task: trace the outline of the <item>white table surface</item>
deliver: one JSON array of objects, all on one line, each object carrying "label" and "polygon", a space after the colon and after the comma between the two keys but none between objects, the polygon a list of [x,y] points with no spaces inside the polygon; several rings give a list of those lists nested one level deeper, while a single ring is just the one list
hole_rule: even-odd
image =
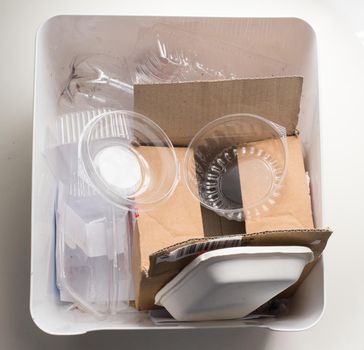
[{"label": "white table surface", "polygon": [[[362,82],[364,75],[364,1],[359,0],[343,1],[245,1],[241,0],[207,1],[185,0],[181,1],[95,0],[58,0],[52,1],[30,0],[0,0],[0,110],[1,116],[0,139],[0,349],[12,350],[17,349],[143,349],[149,348],[198,349],[364,349],[364,335],[362,317],[364,310],[364,226],[361,211],[364,207],[364,155],[364,138],[361,133],[364,123],[364,90]],[[300,17],[309,21],[318,31],[319,66],[320,72],[320,103],[323,135],[323,176],[325,196],[324,219],[335,231],[325,253],[326,299],[326,311],[318,325],[306,331],[297,333],[281,333],[258,329],[215,330],[189,331],[97,332],[80,336],[60,337],[46,335],[33,324],[29,312],[30,228],[32,113],[34,46],[36,29],[48,18],[56,14],[130,14],[228,16],[287,16]]]}]

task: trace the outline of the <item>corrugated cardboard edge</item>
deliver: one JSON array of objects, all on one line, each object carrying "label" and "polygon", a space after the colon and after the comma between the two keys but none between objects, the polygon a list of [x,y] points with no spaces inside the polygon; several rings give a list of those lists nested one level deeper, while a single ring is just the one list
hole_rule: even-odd
[{"label": "corrugated cardboard edge", "polygon": [[168,135],[175,146],[186,146],[198,130],[213,120],[224,115],[239,113],[249,113],[262,116],[286,128],[287,135],[294,135],[296,131],[300,106],[303,78],[298,76],[283,76],[279,77],[253,78],[186,82],[149,84],[138,84],[134,86],[134,110],[147,116],[159,125]]},{"label": "corrugated cardboard edge", "polygon": [[[313,229],[299,230],[285,230],[267,231],[242,235],[236,235],[224,236],[224,238],[230,237],[235,246],[246,246],[244,245],[257,246],[292,245],[299,245],[308,247],[314,252],[314,261],[306,266],[301,275],[300,279],[292,286],[281,294],[282,297],[291,297],[302,283],[319,259],[326,246],[328,240],[332,233],[331,229]],[[168,264],[156,262],[158,257],[165,255],[178,249],[199,243],[221,238],[221,236],[214,237],[191,239],[160,250],[150,256],[150,266],[149,271],[144,270],[140,272],[140,264],[139,271],[140,279],[136,282],[140,285],[135,290],[139,289],[139,293],[143,293],[142,297],[135,300],[142,300],[139,304],[136,302],[136,307],[140,310],[147,310],[155,307],[154,302],[154,297],[156,293],[198,255],[192,255]],[[236,239],[240,242],[238,245]]]}]

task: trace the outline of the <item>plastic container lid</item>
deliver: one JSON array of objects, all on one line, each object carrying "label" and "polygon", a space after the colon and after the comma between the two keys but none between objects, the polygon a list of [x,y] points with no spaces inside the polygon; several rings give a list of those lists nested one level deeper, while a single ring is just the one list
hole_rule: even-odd
[{"label": "plastic container lid", "polygon": [[89,122],[84,129],[79,141],[78,154],[81,171],[97,192],[114,205],[129,211],[147,210],[152,208],[159,203],[165,200],[173,193],[178,181],[178,161],[172,144],[168,137],[158,125],[143,115],[129,111],[114,111],[101,114]]},{"label": "plastic container lid", "polygon": [[260,116],[249,114],[232,114],[214,120],[201,129],[190,142],[184,161],[184,180],[191,193],[200,201],[202,205],[229,219],[241,221],[247,218],[259,216],[266,212],[276,202],[286,170],[287,162],[286,132],[284,128]]}]

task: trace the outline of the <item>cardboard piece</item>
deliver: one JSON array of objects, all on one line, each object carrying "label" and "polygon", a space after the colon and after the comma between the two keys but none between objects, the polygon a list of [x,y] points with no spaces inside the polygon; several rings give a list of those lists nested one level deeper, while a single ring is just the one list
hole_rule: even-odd
[{"label": "cardboard piece", "polygon": [[[230,221],[199,205],[182,183],[178,185],[175,193],[162,205],[146,213],[140,213],[134,234],[133,251],[133,269],[136,299],[136,307],[141,310],[154,308],[154,296],[158,290],[199,254],[205,251],[227,247],[245,245],[305,245],[315,248],[315,261],[306,267],[299,282],[287,291],[290,296],[302,281],[314,264],[318,260],[330,234],[331,230],[314,230],[308,185],[305,173],[299,138],[296,133],[302,82],[301,77],[285,77],[283,78],[244,79],[224,81],[160,84],[135,86],[134,109],[146,115],[160,125],[169,136],[175,146],[186,146],[196,132],[208,122],[226,114],[242,112],[257,114],[286,127],[288,136],[288,168],[279,199],[267,214],[256,219],[243,222]],[[177,149],[177,157],[182,161],[184,151],[182,147]],[[244,179],[240,178],[241,192],[246,191]]]},{"label": "cardboard piece", "polygon": [[303,78],[299,77],[276,77],[272,78],[248,79],[171,83],[134,85],[134,110],[147,116],[159,125],[168,135],[175,146],[187,146],[194,134],[209,122],[221,116],[243,112],[260,115],[286,128],[287,135],[294,135],[297,125]]},{"label": "cardboard piece", "polygon": [[[152,210],[139,213],[137,224],[139,232],[138,238],[141,251],[141,266],[148,269],[149,265],[149,256],[160,249],[189,239],[192,237],[204,237],[204,232],[202,220],[202,216],[199,202],[193,198],[184,185],[182,181],[180,181],[171,197],[166,202],[162,203]],[[185,152],[185,148],[175,148],[176,154],[179,162],[181,163]],[[144,155],[148,151],[148,147],[143,147],[138,151]],[[216,235],[220,234],[219,230]]]},{"label": "cardboard piece", "polygon": [[[282,184],[282,187],[279,192],[280,196],[276,199],[276,203],[270,207],[267,212],[255,219],[250,219],[245,221],[246,229],[246,233],[266,231],[273,229],[277,230],[302,229],[313,229],[314,227],[308,181],[306,176],[300,140],[299,136],[291,136],[287,138],[288,160],[288,165],[287,172]],[[251,189],[243,183],[247,180],[242,176],[240,176],[241,186],[244,198]]]},{"label": "cardboard piece", "polygon": [[[194,198],[182,181],[180,181],[175,191],[167,201],[150,211],[140,213],[137,222],[137,229],[134,234],[136,238],[133,247],[133,256],[134,276],[138,276],[135,281],[136,301],[137,308],[148,309],[152,307],[155,293],[163,286],[167,278],[173,278],[179,269],[171,271],[160,277],[158,270],[154,271],[156,265],[151,265],[150,259],[157,251],[192,239],[203,239],[216,236],[267,231],[272,228],[276,230],[313,229],[313,224],[308,185],[304,169],[303,159],[299,137],[290,135],[287,139],[288,156],[289,160],[287,174],[282,185],[280,196],[267,213],[255,219],[247,219],[244,223],[227,220],[207,209],[200,206],[199,202]],[[177,158],[181,164],[186,149],[179,146],[176,150]],[[148,153],[148,147],[143,147],[138,151]],[[229,230],[225,230],[229,223]],[[228,221],[225,225],[220,223]],[[233,244],[230,240],[229,247]],[[245,180],[240,178],[241,183]],[[220,242],[227,242],[225,239]],[[233,226],[236,230],[232,231]],[[242,187],[244,193],[244,185]]]}]

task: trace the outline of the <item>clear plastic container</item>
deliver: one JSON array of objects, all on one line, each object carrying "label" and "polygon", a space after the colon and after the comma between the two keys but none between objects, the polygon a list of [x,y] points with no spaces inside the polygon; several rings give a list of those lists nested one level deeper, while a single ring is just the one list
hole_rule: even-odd
[{"label": "clear plastic container", "polygon": [[127,59],[133,82],[136,84],[148,84],[170,82],[175,82],[194,81],[227,79],[237,77],[227,67],[224,63],[220,64],[213,64],[211,57],[218,51],[224,52],[230,55],[241,55],[241,49],[232,47],[221,41],[201,37],[201,36],[181,30],[175,27],[166,25],[157,25],[145,31],[141,31],[133,53]]},{"label": "clear plastic container", "polygon": [[[115,206],[130,211],[146,210],[151,209],[161,202],[167,199],[173,192],[179,180],[177,158],[172,144],[168,137],[158,125],[143,115],[129,111],[114,111],[102,114],[93,119],[84,129],[80,139],[78,151],[80,170],[88,184],[89,182],[97,192]],[[110,129],[113,134],[100,138],[100,135],[106,136]]]},{"label": "clear plastic container", "polygon": [[112,111],[105,108],[69,113],[60,116],[49,128],[47,145],[45,155],[58,181],[58,196],[56,206],[56,261],[57,281],[61,301],[71,303],[81,310],[90,312],[98,318],[102,318],[129,310],[129,301],[134,299],[131,269],[131,234],[136,219],[130,212],[149,209],[166,199],[173,191],[178,181],[178,165],[174,149],[166,134],[153,122],[146,117],[130,111]]},{"label": "clear plastic container", "polygon": [[284,128],[260,116],[249,114],[232,114],[214,120],[201,129],[190,142],[184,161],[184,180],[191,193],[207,208],[226,218],[239,221],[263,215],[277,201],[285,174],[287,165],[287,156],[286,133]]},{"label": "clear plastic container", "polygon": [[56,207],[56,260],[57,284],[60,291],[60,299],[65,302],[69,302],[81,310],[90,312],[98,318],[102,318],[129,310],[129,301],[134,298],[131,271],[130,244],[132,224],[129,213],[111,206],[97,195],[87,197],[83,195],[71,196],[66,186],[60,183],[58,189],[58,199]]},{"label": "clear plastic container", "polygon": [[[87,311],[100,318],[129,310],[129,301],[134,298],[131,272],[130,247],[131,233],[133,226],[133,219],[127,211],[115,207],[98,194],[92,186],[80,175],[79,171],[77,151],[81,135],[86,125],[99,115],[111,111],[105,108],[74,112],[61,115],[49,126],[45,155],[58,183],[58,195],[56,203],[56,261],[57,283],[60,293],[60,301],[70,303],[83,311]],[[97,139],[110,139],[121,134],[126,135],[126,129],[120,124],[117,130],[111,125],[107,125],[106,129],[98,130]]]},{"label": "clear plastic container", "polygon": [[[92,119],[101,114],[113,110],[108,108],[101,108],[99,109],[90,109],[68,112],[60,115],[51,123],[47,126],[47,135],[44,153],[48,163],[55,177],[63,183],[73,187],[73,192],[86,193],[90,188],[84,188],[78,177],[78,160],[77,155],[79,138],[85,127]],[[110,129],[109,134],[112,134]]]}]

